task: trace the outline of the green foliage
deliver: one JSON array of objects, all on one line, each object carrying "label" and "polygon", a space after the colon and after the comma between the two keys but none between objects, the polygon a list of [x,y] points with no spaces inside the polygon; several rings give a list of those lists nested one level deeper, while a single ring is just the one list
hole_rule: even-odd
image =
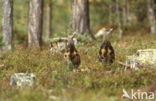
[{"label": "green foliage", "polygon": [[74,69],[74,66],[71,61],[68,61],[67,63],[67,67],[66,71],[70,71]]}]

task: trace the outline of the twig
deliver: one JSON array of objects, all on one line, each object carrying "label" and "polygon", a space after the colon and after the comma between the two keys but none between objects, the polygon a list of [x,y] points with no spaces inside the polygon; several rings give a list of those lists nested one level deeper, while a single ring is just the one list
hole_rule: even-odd
[{"label": "twig", "polygon": [[151,65],[138,65],[141,67],[151,68],[156,70],[156,67],[155,67]]},{"label": "twig", "polygon": [[[116,64],[117,62],[118,64],[123,66],[126,67],[131,68],[131,65],[127,64],[124,63],[118,60],[116,60]],[[147,68],[151,68],[155,70],[156,70],[156,67],[149,65],[138,65],[139,69],[140,67]]]},{"label": "twig", "polygon": [[119,64],[120,65],[121,65],[125,67],[131,68],[131,66],[122,62],[118,60],[114,61]]}]

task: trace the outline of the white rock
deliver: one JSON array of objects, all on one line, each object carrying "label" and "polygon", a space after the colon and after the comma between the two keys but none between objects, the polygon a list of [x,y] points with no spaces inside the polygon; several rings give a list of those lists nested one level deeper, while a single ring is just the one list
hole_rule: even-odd
[{"label": "white rock", "polygon": [[22,87],[27,86],[31,86],[36,84],[36,78],[34,74],[32,73],[27,73],[29,74],[25,73],[15,73],[15,74],[11,76],[10,81],[10,86],[17,86]]},{"label": "white rock", "polygon": [[127,56],[127,64],[130,64],[131,66],[131,68],[138,69],[138,65],[149,65],[156,66],[156,49],[147,49],[143,50],[139,50],[136,52],[137,53],[131,56]]}]

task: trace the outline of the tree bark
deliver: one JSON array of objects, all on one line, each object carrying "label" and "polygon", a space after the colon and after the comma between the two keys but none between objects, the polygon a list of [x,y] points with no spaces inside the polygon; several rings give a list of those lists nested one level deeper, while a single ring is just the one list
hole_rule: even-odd
[{"label": "tree bark", "polygon": [[129,1],[125,0],[124,1],[123,14],[123,23],[126,27],[128,24],[128,2]]},{"label": "tree bark", "polygon": [[93,39],[95,39],[95,38],[91,32],[90,30],[90,26],[89,11],[89,4],[88,0],[71,0],[71,8],[72,12],[71,19],[71,28],[77,32],[81,33],[82,34],[86,33],[87,34]]},{"label": "tree bark", "polygon": [[153,1],[151,0],[147,0],[147,4],[148,12],[147,13],[149,21],[151,31],[151,35],[152,34],[156,35],[156,23],[155,18],[154,11],[152,7],[152,5]]},{"label": "tree bark", "polygon": [[5,44],[5,46],[3,46],[3,51],[11,50],[12,48],[13,33],[13,0],[3,0],[3,13],[2,17],[3,15],[2,20],[2,29],[3,37],[3,41]]},{"label": "tree bark", "polygon": [[42,28],[43,18],[42,20],[43,16],[43,0],[30,0],[29,5],[29,14],[28,29],[28,47],[31,48],[36,48],[36,47],[40,48],[42,41]]},{"label": "tree bark", "polygon": [[116,0],[116,11],[118,19],[116,20],[118,20],[118,24],[119,34],[119,39],[123,38],[122,37],[122,32],[123,34],[121,23],[121,19],[119,7],[119,3],[118,0]]},{"label": "tree bark", "polygon": [[45,40],[48,40],[50,38],[51,34],[51,28],[52,14],[52,3],[50,1],[50,3],[46,5],[47,14],[46,17],[46,31]]},{"label": "tree bark", "polygon": [[[127,10],[127,14],[126,12],[127,16],[127,24],[130,25],[131,25],[130,19],[129,15],[130,17],[130,9],[131,1],[129,0],[127,0],[126,4],[127,8],[126,6]],[[135,23],[136,23],[136,22],[135,21]]]},{"label": "tree bark", "polygon": [[112,25],[112,5],[110,3],[109,8],[109,24]]}]

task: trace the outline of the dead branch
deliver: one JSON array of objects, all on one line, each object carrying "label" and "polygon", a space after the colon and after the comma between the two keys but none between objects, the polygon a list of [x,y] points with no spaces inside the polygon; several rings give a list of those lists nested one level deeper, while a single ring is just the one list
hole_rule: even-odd
[{"label": "dead branch", "polygon": [[126,67],[131,68],[131,66],[122,62],[118,60],[115,61],[115,62],[120,65]]},{"label": "dead branch", "polygon": [[[132,68],[131,65],[127,64],[124,63],[118,60],[115,61],[115,62],[120,65],[124,67]],[[156,67],[149,65],[138,65],[139,68],[151,68],[155,70],[156,70]]]}]

